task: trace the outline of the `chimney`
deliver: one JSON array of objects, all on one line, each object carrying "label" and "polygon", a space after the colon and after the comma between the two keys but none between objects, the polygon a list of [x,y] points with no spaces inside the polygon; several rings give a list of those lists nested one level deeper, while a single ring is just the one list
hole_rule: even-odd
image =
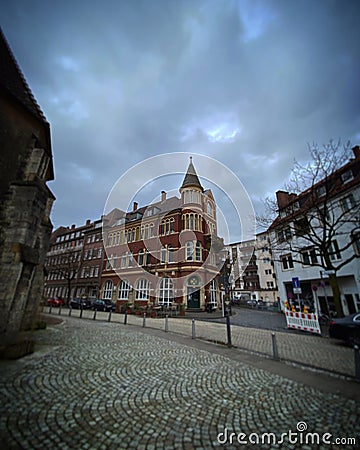
[{"label": "chimney", "polygon": [[86,224],[86,226],[89,226],[91,222],[91,220],[89,219],[87,219]]},{"label": "chimney", "polygon": [[136,211],[138,207],[138,203],[134,201],[133,204],[133,211]]},{"label": "chimney", "polygon": [[276,196],[278,207],[280,210],[284,208],[288,205],[290,199],[290,195],[288,192],[279,190],[279,191],[276,192]]},{"label": "chimney", "polygon": [[165,191],[161,191],[161,202],[164,202],[166,199],[166,195],[167,195]]},{"label": "chimney", "polygon": [[352,149],[355,157],[355,159],[360,159],[360,146],[358,145],[356,147],[355,145]]},{"label": "chimney", "polygon": [[75,229],[76,225],[74,224],[72,224],[71,227],[72,230]]}]

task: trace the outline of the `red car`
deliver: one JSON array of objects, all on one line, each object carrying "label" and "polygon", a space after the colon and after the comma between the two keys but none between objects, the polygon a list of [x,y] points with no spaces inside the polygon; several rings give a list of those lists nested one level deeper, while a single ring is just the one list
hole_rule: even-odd
[{"label": "red car", "polygon": [[51,298],[47,299],[47,305],[50,306],[59,307],[65,305],[65,300],[60,298]]}]

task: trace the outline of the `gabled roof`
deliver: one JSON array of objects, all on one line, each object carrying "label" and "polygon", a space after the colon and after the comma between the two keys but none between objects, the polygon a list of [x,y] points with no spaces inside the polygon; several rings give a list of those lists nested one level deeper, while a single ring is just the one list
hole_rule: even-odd
[{"label": "gabled roof", "polygon": [[200,182],[193,164],[192,161],[192,157],[190,157],[190,162],[188,167],[187,172],[184,178],[180,191],[185,188],[190,187],[195,187],[200,188],[203,192],[203,188]]},{"label": "gabled roof", "polygon": [[0,29],[0,87],[6,91],[10,96],[14,98],[35,117],[42,122],[48,124],[42,111],[30,89],[5,37],[1,28]]}]

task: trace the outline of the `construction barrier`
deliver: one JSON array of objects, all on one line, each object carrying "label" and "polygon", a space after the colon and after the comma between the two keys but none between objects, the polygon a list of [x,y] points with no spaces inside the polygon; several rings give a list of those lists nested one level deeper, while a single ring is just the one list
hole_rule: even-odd
[{"label": "construction barrier", "polygon": [[317,314],[302,313],[298,312],[294,312],[287,310],[285,311],[287,324],[288,328],[296,329],[305,331],[317,334],[321,334],[321,332]]}]

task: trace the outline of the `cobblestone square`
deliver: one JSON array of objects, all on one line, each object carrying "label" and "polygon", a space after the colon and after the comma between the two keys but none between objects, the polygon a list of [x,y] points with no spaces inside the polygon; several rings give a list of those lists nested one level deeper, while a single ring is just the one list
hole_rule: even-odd
[{"label": "cobblestone square", "polygon": [[248,444],[224,442],[227,433],[245,433],[248,438],[251,433],[274,433],[278,437],[289,430],[295,433],[300,422],[304,422],[308,432],[332,434],[332,443],[337,438],[356,438],[359,445],[359,428],[360,406],[354,399],[307,386],[293,380],[221,355],[177,342],[168,335],[158,336],[145,333],[139,329],[119,323],[84,320],[66,316],[61,324],[36,332],[37,353],[17,361],[0,361],[0,438],[4,449],[46,449],[50,448],[73,449],[149,449],[269,448],[357,448],[353,445],[298,445],[285,441],[281,443]]}]

